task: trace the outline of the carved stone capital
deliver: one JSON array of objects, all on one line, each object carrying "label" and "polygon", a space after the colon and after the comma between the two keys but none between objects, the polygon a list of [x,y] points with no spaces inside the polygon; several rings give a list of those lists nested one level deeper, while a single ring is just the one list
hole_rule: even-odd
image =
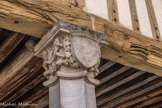
[{"label": "carved stone capital", "polygon": [[100,49],[102,46],[107,44],[107,36],[104,35],[91,30],[90,29],[81,27],[67,23],[63,22],[60,22],[54,26],[42,39],[38,44],[35,49],[36,53],[36,55],[40,55],[44,60],[43,66],[45,70],[44,75],[45,76],[46,76],[48,80],[44,83],[45,86],[49,86],[53,85],[56,81],[58,77],[71,78],[76,78],[85,77],[89,82],[97,84],[99,82],[94,79],[94,77],[98,75],[99,72],[98,67],[100,63],[100,59],[101,55]]}]

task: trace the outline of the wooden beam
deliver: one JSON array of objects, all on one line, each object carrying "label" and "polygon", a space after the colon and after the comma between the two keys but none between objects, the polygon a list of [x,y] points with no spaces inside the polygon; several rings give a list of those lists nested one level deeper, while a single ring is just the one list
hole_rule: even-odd
[{"label": "wooden beam", "polygon": [[35,107],[38,108],[43,108],[49,104],[49,98],[48,94],[46,95],[34,103],[38,104],[39,105]]},{"label": "wooden beam", "polygon": [[[81,26],[86,26],[91,27],[91,21],[90,16],[89,16],[79,8],[68,4],[60,1],[61,0],[42,0],[44,1],[33,0],[32,2],[27,0],[10,0],[4,1],[6,0],[1,0],[0,3],[0,28],[5,28],[10,30],[15,31],[33,36],[40,37],[50,28],[51,28],[53,24],[57,22],[59,20],[61,20],[73,23],[74,24],[78,24]],[[101,27],[99,27],[102,32]]]},{"label": "wooden beam", "polygon": [[161,108],[162,106],[162,102],[160,101],[161,102],[157,104],[153,106],[151,107],[153,108]]},{"label": "wooden beam", "polygon": [[136,89],[137,88],[138,88],[146,84],[147,84],[152,81],[158,78],[158,76],[154,76],[156,75],[153,76],[148,78],[142,81],[141,81],[138,83],[129,87],[114,94],[110,96],[105,95],[104,98],[98,98],[97,100],[97,104],[98,106],[104,104],[106,102],[108,102],[124,94]]},{"label": "wooden beam", "polygon": [[108,14],[109,19],[110,21],[115,23],[119,23],[119,19],[118,12],[117,4],[116,0],[107,0]]},{"label": "wooden beam", "polygon": [[4,41],[2,45],[1,43],[0,50],[0,63],[2,63],[5,58],[20,44],[25,38],[25,35],[17,33],[11,33],[12,36],[8,36],[10,37],[6,39],[5,42]]},{"label": "wooden beam", "polygon": [[121,104],[125,102],[130,100],[131,99],[135,98],[144,94],[145,93],[147,93],[153,90],[162,86],[162,82],[161,81],[159,82],[154,84],[141,90],[137,92],[132,91],[135,93],[130,94],[130,93],[124,96],[124,95],[120,97],[116,98],[108,103],[106,103],[108,104],[103,107],[104,108],[117,107],[117,105],[122,106],[118,104]]},{"label": "wooden beam", "polygon": [[[32,80],[30,80],[30,82],[25,85],[23,80],[21,83],[23,84],[20,86],[19,87],[23,86],[22,87],[22,89],[21,87],[18,91],[14,91],[14,94],[5,100],[6,103],[10,103],[9,102],[13,103],[14,102],[19,98],[32,89],[40,83],[44,83],[42,82],[45,81],[46,78],[42,76],[44,75],[42,74],[41,73],[38,69],[34,70],[34,71],[39,72],[39,74],[35,74],[38,76]],[[29,79],[34,76],[28,76],[28,80]]]},{"label": "wooden beam", "polygon": [[131,68],[125,66],[124,67],[116,71],[109,75],[108,75],[100,80],[100,85],[111,79],[120,74],[128,70],[129,69]]},{"label": "wooden beam", "polygon": [[[124,65],[136,68],[145,71],[157,74],[158,75],[162,76],[162,71],[161,73],[162,65],[162,43],[146,37],[138,33],[136,33],[122,26],[113,24],[108,22],[108,21],[96,16],[94,16],[95,22],[92,27],[91,15],[90,15],[83,11],[79,8],[75,7],[72,8],[67,5],[63,4],[60,2],[48,0],[42,0],[38,2],[37,0],[32,0],[32,2],[28,0],[1,0],[0,3],[0,28],[4,28],[15,31],[34,36],[39,37],[40,37],[59,20],[65,21],[74,24],[85,27],[85,26],[91,28],[91,29],[95,26],[96,31],[101,33],[108,34],[109,38],[109,46],[104,47],[102,51],[102,57],[109,60],[120,63]],[[120,33],[122,35],[116,36],[116,33]]]},{"label": "wooden beam", "polygon": [[[123,64],[127,66],[136,68],[144,71],[149,72],[162,76],[162,71],[161,73],[162,65],[162,60],[161,56],[162,52],[161,53],[162,46],[158,46],[162,44],[161,42],[158,42],[149,38],[143,36],[139,33],[135,32],[130,31],[132,30],[125,29],[125,27],[120,27],[117,25],[110,26],[113,24],[105,24],[105,30],[107,33],[105,34],[108,34],[109,38],[108,43],[109,41],[109,46],[103,48],[102,55],[103,58],[106,59]],[[159,54],[154,54],[157,53]]]},{"label": "wooden beam", "polygon": [[135,104],[142,101],[149,99],[162,93],[162,89],[158,90],[152,93],[142,97],[134,100],[126,103],[117,107],[118,108],[125,108]]},{"label": "wooden beam", "polygon": [[101,73],[105,71],[107,69],[115,64],[115,62],[110,61],[108,62],[99,68],[99,72]]},{"label": "wooden beam", "polygon": [[131,16],[133,28],[134,31],[140,32],[139,20],[138,19],[137,13],[135,0],[129,0],[129,4],[131,13]]},{"label": "wooden beam", "polygon": [[2,29],[0,29],[0,43],[4,37],[3,32],[5,31]]},{"label": "wooden beam", "polygon": [[162,95],[158,96],[156,96],[147,100],[146,100],[135,107],[136,108],[142,108],[150,105],[158,102],[162,100]]},{"label": "wooden beam", "polygon": [[129,69],[127,70],[119,77],[118,78],[114,77],[111,79],[110,79],[106,82],[104,82],[106,83],[98,86],[97,85],[96,92],[97,98],[101,96],[98,95],[103,93],[101,92],[106,93],[106,89],[108,89],[108,92],[110,88],[111,90],[111,86],[116,85],[114,84],[121,83],[118,81],[121,81],[125,79],[126,77],[130,76],[138,71],[135,69]]},{"label": "wooden beam", "polygon": [[[60,0],[62,1],[58,0],[53,0],[56,2],[60,2],[60,3],[68,6],[73,8],[74,7],[83,8],[85,5],[85,0]],[[48,1],[49,1],[50,0],[48,0]]]},{"label": "wooden beam", "polygon": [[107,87],[100,91],[97,91],[96,96],[97,97],[98,97],[104,94],[105,93],[110,91],[120,86],[121,85],[126,83],[138,77],[143,74],[145,73],[141,71],[139,71],[131,75],[124,79],[123,79],[116,83],[112,85]]},{"label": "wooden beam", "polygon": [[35,57],[34,56],[33,52],[28,50],[25,48],[24,48],[20,50],[21,51],[16,54],[18,55],[15,55],[13,60],[12,60],[6,65],[2,68],[1,67],[0,74],[0,80],[1,78],[0,86],[1,90],[0,88],[0,100],[4,99],[6,95],[7,96],[8,95],[13,91],[19,86],[20,86],[22,82],[27,80],[27,76],[29,76],[31,75],[33,71],[31,70],[33,69],[41,67],[42,63],[42,59]]},{"label": "wooden beam", "polygon": [[[23,103],[29,103],[27,104],[32,103],[40,104],[40,101],[42,100],[38,100],[47,95],[48,97],[48,88],[46,87],[40,87],[38,88],[33,89],[35,90],[34,94],[33,94],[30,96],[29,97],[30,91],[28,94],[28,98],[26,99],[24,99]],[[39,105],[37,106],[40,108]],[[48,101],[49,100],[45,101],[48,102]],[[39,90],[36,90],[37,89]]]},{"label": "wooden beam", "polygon": [[146,2],[146,4],[148,12],[150,22],[153,35],[156,40],[160,41],[161,39],[161,38],[158,25],[157,22],[157,21],[154,10],[152,3],[152,1],[150,0],[145,0]]}]

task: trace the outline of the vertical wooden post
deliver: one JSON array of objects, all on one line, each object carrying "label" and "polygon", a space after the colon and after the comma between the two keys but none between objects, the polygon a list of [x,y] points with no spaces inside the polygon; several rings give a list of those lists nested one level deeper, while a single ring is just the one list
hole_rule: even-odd
[{"label": "vertical wooden post", "polygon": [[139,20],[138,19],[137,13],[135,0],[129,0],[130,9],[131,13],[132,23],[134,32],[135,31],[140,32]]},{"label": "vertical wooden post", "polygon": [[150,22],[153,35],[156,40],[160,41],[161,40],[160,36],[161,38],[160,34],[159,29],[156,18],[152,3],[152,1],[150,0],[145,0],[146,2],[146,4],[148,12]]},{"label": "vertical wooden post", "polygon": [[107,0],[108,14],[108,16],[111,22],[119,23],[118,10],[116,0]]}]

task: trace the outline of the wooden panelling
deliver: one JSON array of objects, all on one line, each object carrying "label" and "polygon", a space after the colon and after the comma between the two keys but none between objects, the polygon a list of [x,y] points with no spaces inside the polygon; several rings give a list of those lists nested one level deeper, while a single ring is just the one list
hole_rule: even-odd
[{"label": "wooden panelling", "polygon": [[147,9],[145,0],[135,0],[136,5],[137,13],[139,20],[139,22],[141,33],[151,38],[153,38],[151,27],[150,23]]},{"label": "wooden panelling", "polygon": [[128,0],[116,0],[117,2],[118,11],[119,17],[119,23],[126,27],[130,29],[133,29],[132,25],[131,16],[129,4]]}]

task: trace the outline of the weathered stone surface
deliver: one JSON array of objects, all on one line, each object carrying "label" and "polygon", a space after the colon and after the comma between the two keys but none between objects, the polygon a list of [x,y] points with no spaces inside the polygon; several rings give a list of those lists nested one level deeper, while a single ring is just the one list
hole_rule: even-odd
[{"label": "weathered stone surface", "polygon": [[[99,33],[93,31],[87,28],[83,28],[78,26],[63,22],[60,22],[52,28],[45,36],[45,40],[47,41],[42,44],[41,40],[38,44],[42,45],[40,46],[36,46],[35,50],[35,54],[43,57],[44,61],[43,66],[45,70],[44,75],[47,79],[48,80],[43,83],[43,85],[49,87],[50,93],[50,100],[49,102],[50,108],[96,108],[96,106],[95,85],[99,84],[98,80],[94,79],[94,77],[98,75],[99,72],[98,67],[100,63],[100,59],[101,55],[100,49],[103,45],[107,43],[107,38],[106,36]],[[58,93],[55,92],[57,91]],[[58,102],[53,102],[56,101]]]},{"label": "weathered stone surface", "polygon": [[[58,74],[57,71],[63,66],[72,68],[85,70],[87,73],[87,79],[90,79],[90,83],[92,81],[94,81],[90,78],[94,78],[98,73],[98,68],[100,61],[101,52],[100,51],[100,47],[107,43],[107,39],[106,35],[101,34],[91,30],[90,29],[81,27],[60,21],[60,22],[53,27],[47,34],[45,34],[46,42],[47,43],[43,43],[43,45],[39,46],[37,45],[35,48],[36,55],[42,55],[42,56],[44,60],[43,66],[45,70],[44,75],[45,76],[46,76],[48,80],[43,84],[46,86],[51,86],[57,79]],[[46,38],[46,35],[50,36],[51,37]],[[38,44],[42,44],[40,40]]]}]

